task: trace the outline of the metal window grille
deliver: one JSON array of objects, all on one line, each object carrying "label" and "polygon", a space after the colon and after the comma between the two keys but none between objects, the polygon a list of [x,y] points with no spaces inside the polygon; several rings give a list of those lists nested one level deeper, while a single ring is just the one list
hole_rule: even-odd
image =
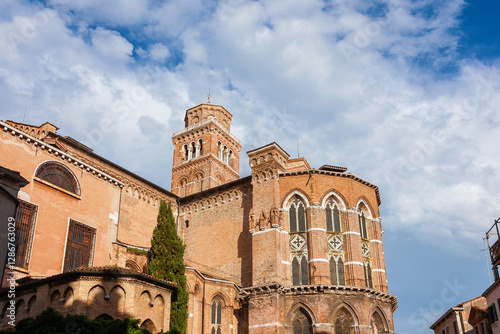
[{"label": "metal window grille", "polygon": [[80,223],[74,220],[70,220],[65,258],[64,271],[65,272],[76,269],[83,266],[90,266],[92,262],[95,234],[95,229]]},{"label": "metal window grille", "polygon": [[24,269],[28,269],[34,230],[37,211],[37,206],[28,202],[19,199],[19,205],[16,212],[15,222],[16,238],[16,252],[15,265]]},{"label": "metal window grille", "polygon": [[70,170],[61,163],[49,161],[42,164],[37,170],[35,176],[41,179],[61,188],[77,195],[80,195],[80,189],[77,181],[75,177]]}]

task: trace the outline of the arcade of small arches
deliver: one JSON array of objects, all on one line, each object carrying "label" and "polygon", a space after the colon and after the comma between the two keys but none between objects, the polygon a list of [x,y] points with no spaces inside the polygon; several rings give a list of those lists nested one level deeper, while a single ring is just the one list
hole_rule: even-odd
[{"label": "arcade of small arches", "polygon": [[221,141],[217,141],[217,158],[225,164],[229,166],[231,168],[233,168],[233,162],[234,154],[232,149],[230,149],[225,145],[223,145]]},{"label": "arcade of small arches", "polygon": [[[52,289],[48,302],[44,301],[38,301],[36,293],[29,294],[16,300],[16,319],[20,320],[31,316],[35,316],[39,313],[33,310],[37,303],[42,303],[42,309],[46,307],[51,307],[62,314],[67,314],[78,308],[77,303],[84,303],[86,306],[86,316],[91,319],[99,318],[111,320],[112,319],[121,319],[125,316],[130,316],[125,313],[125,301],[126,293],[124,288],[118,284],[108,289],[98,284],[89,289],[86,300],[79,300],[75,298],[74,289],[70,286]],[[162,328],[162,324],[156,324],[146,315],[152,311],[154,314],[158,315],[157,319],[163,319],[165,304],[164,298],[160,293],[153,297],[149,290],[145,289],[141,294],[139,298],[139,308],[145,317],[141,322],[140,328],[149,330],[151,333],[157,332],[157,328]],[[10,302],[9,300],[2,306],[0,321],[3,321],[7,313]]]},{"label": "arcade of small arches", "polygon": [[[326,324],[318,324],[314,315],[310,308],[302,303],[299,303],[292,307],[287,318],[287,325],[288,333],[299,334],[309,334],[321,332],[320,328]],[[332,327],[331,334],[352,334],[359,333],[359,327],[366,327],[360,325],[359,318],[353,308],[343,302],[340,306],[336,307],[330,322],[328,325]],[[388,323],[384,314],[379,308],[375,308],[371,313],[368,324],[371,334],[390,333]]]},{"label": "arcade of small arches", "polygon": [[184,157],[184,161],[189,161],[193,159],[195,159],[202,156],[203,154],[203,139],[201,138],[196,141],[193,141],[189,144],[185,144],[182,148],[183,155]]},{"label": "arcade of small arches", "polygon": [[[284,209],[288,211],[289,229],[289,245],[291,260],[292,285],[309,285],[308,233],[306,210],[309,203],[308,199],[298,191],[294,191],[288,196],[284,202]],[[345,254],[343,238],[342,220],[346,218],[346,206],[341,197],[334,192],[331,192],[324,197],[323,206],[325,214],[328,254],[328,259],[330,270],[330,277],[331,285],[346,285],[345,260]],[[357,204],[356,212],[358,213],[359,226],[361,233],[364,275],[365,277],[365,286],[369,288],[373,288],[372,264],[370,253],[370,244],[367,226],[367,217],[373,216],[365,200],[361,198]]]}]

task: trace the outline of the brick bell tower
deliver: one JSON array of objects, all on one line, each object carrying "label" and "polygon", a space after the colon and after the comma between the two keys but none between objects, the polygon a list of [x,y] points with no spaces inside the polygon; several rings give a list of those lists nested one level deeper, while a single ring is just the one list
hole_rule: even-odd
[{"label": "brick bell tower", "polygon": [[230,131],[232,116],[224,107],[210,104],[202,104],[186,110],[185,121],[185,128],[174,133],[172,137],[174,147],[171,192],[177,195],[183,197],[239,179],[239,157],[241,150],[241,143]]}]

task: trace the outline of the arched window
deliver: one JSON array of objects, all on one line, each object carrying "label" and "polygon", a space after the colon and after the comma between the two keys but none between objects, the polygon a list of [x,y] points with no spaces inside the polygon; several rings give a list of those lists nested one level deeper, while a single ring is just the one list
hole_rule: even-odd
[{"label": "arched window", "polygon": [[289,217],[290,231],[289,235],[290,241],[290,250],[292,266],[292,285],[309,285],[309,279],[308,251],[307,242],[307,227],[304,203],[298,198],[293,199],[289,209]]},{"label": "arched window", "polygon": [[218,147],[217,152],[218,159],[222,161],[223,160],[223,156],[222,151],[223,151],[222,144],[220,141],[218,141],[217,146]]},{"label": "arched window", "polygon": [[364,263],[365,282],[365,286],[369,288],[373,288],[372,270],[371,265],[369,261],[365,260]]},{"label": "arched window", "polygon": [[222,303],[220,299],[216,299],[212,302],[211,307],[211,334],[221,334],[221,325],[222,307]]},{"label": "arched window", "polygon": [[341,226],[340,213],[338,206],[333,200],[329,200],[326,205],[326,219],[327,231],[334,232],[342,232]]},{"label": "arched window", "polygon": [[289,210],[290,230],[291,233],[296,232],[306,232],[306,226],[305,207],[304,203],[299,199],[297,198],[293,200]]},{"label": "arched window", "polygon": [[189,151],[188,146],[186,143],[183,147],[184,153],[184,161],[188,161],[189,159]]},{"label": "arched window", "polygon": [[341,308],[337,313],[335,317],[334,327],[335,329],[334,333],[337,334],[351,334],[353,333],[352,328],[354,324],[353,318],[350,314],[345,308]]},{"label": "arched window", "polygon": [[227,146],[224,146],[223,151],[223,157],[222,161],[226,164],[228,163],[228,156],[229,152]]},{"label": "arched window", "polygon": [[197,156],[202,156],[203,154],[203,140],[200,138],[198,141],[198,152]]},{"label": "arched window", "polygon": [[331,284],[334,285],[346,285],[345,270],[343,255],[338,255],[336,256],[331,256],[330,259],[330,270]]},{"label": "arched window", "polygon": [[312,332],[312,326],[311,321],[307,315],[301,310],[300,311],[297,315],[292,322],[293,330],[293,334],[311,334]]},{"label": "arched window", "polygon": [[233,168],[233,152],[231,149],[229,152],[229,159],[228,163],[229,167]]},{"label": "arched window", "polygon": [[361,211],[361,214],[357,217],[359,217],[359,221],[361,237],[367,239],[368,239],[367,227],[366,222],[366,217],[364,211]]},{"label": "arched window", "polygon": [[195,142],[192,142],[190,146],[191,150],[191,159],[193,159],[197,158],[197,151]]},{"label": "arched window", "polygon": [[63,189],[79,196],[80,194],[80,188],[77,180],[75,176],[66,166],[61,163],[54,161],[48,161],[41,164],[38,168],[36,172],[35,177],[36,177],[53,185]]}]

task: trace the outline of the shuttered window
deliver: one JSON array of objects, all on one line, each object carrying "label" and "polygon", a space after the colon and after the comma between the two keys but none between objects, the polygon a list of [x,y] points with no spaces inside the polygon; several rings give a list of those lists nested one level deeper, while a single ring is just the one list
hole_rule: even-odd
[{"label": "shuttered window", "polygon": [[96,231],[95,229],[71,219],[69,227],[64,266],[64,272],[76,269],[80,267],[87,267],[92,265],[94,244]]},{"label": "shuttered window", "polygon": [[37,211],[37,206],[28,202],[19,199],[19,205],[17,209],[15,218],[16,246],[16,252],[15,265],[24,269],[28,269],[32,244],[33,240],[35,223]]}]

